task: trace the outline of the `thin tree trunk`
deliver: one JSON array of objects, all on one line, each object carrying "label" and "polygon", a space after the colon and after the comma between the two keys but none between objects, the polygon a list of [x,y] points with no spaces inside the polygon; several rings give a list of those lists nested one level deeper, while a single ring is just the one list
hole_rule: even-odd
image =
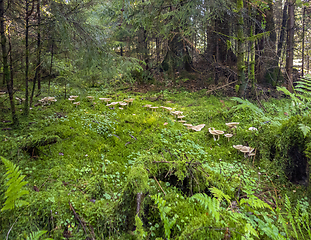
[{"label": "thin tree trunk", "polygon": [[238,53],[237,60],[238,78],[238,82],[240,86],[239,88],[239,92],[238,93],[239,97],[243,97],[245,96],[246,84],[245,75],[244,68],[245,70],[244,57],[244,36],[243,27],[244,23],[242,9],[243,11],[243,0],[237,0],[237,11],[239,15],[237,30],[238,30],[237,34],[238,46],[238,50],[237,48]]},{"label": "thin tree trunk", "polygon": [[287,48],[286,65],[287,83],[287,87],[288,91],[293,92],[293,67],[294,47],[294,10],[295,0],[290,0],[288,8],[288,17],[289,15],[288,24],[288,30],[287,37],[288,35]]},{"label": "thin tree trunk", "polygon": [[306,7],[303,7],[302,20],[302,29],[303,27],[302,36],[302,69],[301,67],[302,74],[302,78],[304,75],[304,60],[305,44],[305,13]]},{"label": "thin tree trunk", "polygon": [[4,6],[4,0],[0,0],[0,25],[1,45],[2,50],[3,70],[3,80],[6,84],[9,95],[11,111],[13,123],[14,125],[18,125],[18,120],[17,115],[15,110],[15,106],[13,92],[13,75],[11,75],[11,79],[10,80],[9,72],[8,59],[8,55],[6,47],[6,41],[5,30],[4,11],[5,11]]},{"label": "thin tree trunk", "polygon": [[28,0],[25,0],[25,6],[26,16],[25,21],[26,19],[26,24],[25,29],[26,27],[25,34],[25,51],[26,49],[25,58],[25,100],[24,111],[24,115],[27,116],[29,115],[29,94],[28,90],[29,74],[29,45],[28,41],[29,35],[29,15],[28,17],[29,11],[29,4]]},{"label": "thin tree trunk", "polygon": [[35,77],[33,83],[33,87],[30,99],[30,106],[32,106],[33,98],[34,95],[36,82],[38,82],[38,95],[40,94],[41,90],[41,85],[40,81],[41,75],[41,43],[40,26],[41,22],[40,7],[40,0],[37,0],[37,18],[38,16],[37,22],[38,26],[37,41],[37,64],[36,68]]},{"label": "thin tree trunk", "polygon": [[50,67],[50,71],[49,76],[50,74],[48,85],[48,95],[50,92],[50,85],[52,74],[53,59],[54,51],[54,41],[52,41],[51,52],[51,58]]}]

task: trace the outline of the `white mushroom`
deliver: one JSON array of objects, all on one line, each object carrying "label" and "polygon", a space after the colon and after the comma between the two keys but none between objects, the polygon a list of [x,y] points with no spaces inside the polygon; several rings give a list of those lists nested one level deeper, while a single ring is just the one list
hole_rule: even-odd
[{"label": "white mushroom", "polygon": [[232,134],[224,134],[224,136],[228,138],[228,143],[229,141],[229,139],[234,135]]}]

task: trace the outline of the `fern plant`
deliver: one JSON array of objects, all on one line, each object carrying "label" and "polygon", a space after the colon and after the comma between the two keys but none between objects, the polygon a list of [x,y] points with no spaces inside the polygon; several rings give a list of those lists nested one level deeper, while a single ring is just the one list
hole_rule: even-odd
[{"label": "fern plant", "polygon": [[[40,237],[46,233],[48,231],[44,230],[39,230],[41,231],[33,232],[28,236],[26,240],[40,240]],[[46,238],[43,240],[54,240],[51,238]]]},{"label": "fern plant", "polygon": [[167,206],[165,206],[166,202],[159,194],[158,195],[152,196],[152,198],[158,206],[158,207],[160,214],[161,219],[163,222],[165,231],[165,235],[168,240],[170,239],[171,230],[174,225],[176,222],[176,217],[173,217],[170,221],[170,219],[166,214],[170,212],[171,208]]},{"label": "fern plant", "polygon": [[5,184],[8,188],[5,193],[4,198],[6,199],[4,205],[1,210],[2,211],[10,209],[14,209],[16,207],[20,207],[26,205],[28,205],[28,202],[21,200],[21,197],[30,193],[29,192],[28,190],[24,190],[23,188],[27,183],[27,182],[23,180],[25,176],[21,174],[21,170],[18,169],[20,168],[10,161],[2,157],[0,157],[5,166],[7,171],[5,175],[5,179],[7,180],[6,184]]},{"label": "fern plant", "polygon": [[232,109],[236,109],[234,110],[249,108],[251,111],[260,116],[264,116],[265,115],[262,109],[261,109],[254,104],[250,102],[246,99],[242,99],[237,97],[233,97],[232,99],[231,97],[231,100],[236,101],[241,104],[239,105],[235,105],[237,106],[232,107]]}]

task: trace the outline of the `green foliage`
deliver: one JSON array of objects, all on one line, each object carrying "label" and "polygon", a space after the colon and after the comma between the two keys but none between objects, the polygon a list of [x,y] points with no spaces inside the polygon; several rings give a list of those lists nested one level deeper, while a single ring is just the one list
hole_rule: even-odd
[{"label": "green foliage", "polygon": [[136,231],[135,229],[134,233],[137,238],[137,240],[143,240],[147,235],[147,234],[144,230],[143,225],[143,223],[137,214],[135,217],[135,221]]},{"label": "green foliage", "polygon": [[168,218],[167,213],[168,215],[171,209],[170,207],[166,206],[166,201],[158,194],[156,195],[152,196],[151,197],[158,206],[158,207],[160,214],[161,219],[163,222],[165,231],[165,235],[167,239],[170,239],[171,235],[171,230],[174,225],[176,222],[176,217],[169,217]]},{"label": "green foliage", "polygon": [[[42,230],[40,231],[34,232],[29,235],[26,240],[40,240],[40,237],[46,233],[48,231]],[[43,240],[54,240],[51,238],[46,238]]]},{"label": "green foliage", "polygon": [[297,125],[299,126],[299,128],[302,132],[304,136],[305,138],[310,131],[311,129],[310,127],[305,125],[301,123]]},{"label": "green foliage", "polygon": [[219,222],[220,218],[220,200],[215,198],[212,198],[208,196],[204,193],[198,193],[194,195],[191,198],[198,201],[205,209],[209,211],[209,213],[216,221],[216,223]]},{"label": "green foliage", "polygon": [[250,102],[246,99],[245,100],[237,97],[233,97],[232,99],[231,97],[231,100],[236,101],[242,104],[238,105],[237,105],[232,108],[234,110],[249,108],[252,112],[260,116],[264,116],[264,114],[263,110],[258,107]]},{"label": "green foliage", "polygon": [[5,165],[7,171],[5,175],[7,182],[4,184],[8,187],[5,193],[4,198],[6,199],[4,205],[1,210],[2,211],[13,209],[17,207],[21,207],[29,204],[29,203],[21,199],[22,196],[30,194],[28,190],[24,190],[23,187],[28,183],[25,181],[23,181],[25,175],[21,175],[21,170],[18,169],[20,168],[10,161],[2,157],[0,157],[2,161]]}]

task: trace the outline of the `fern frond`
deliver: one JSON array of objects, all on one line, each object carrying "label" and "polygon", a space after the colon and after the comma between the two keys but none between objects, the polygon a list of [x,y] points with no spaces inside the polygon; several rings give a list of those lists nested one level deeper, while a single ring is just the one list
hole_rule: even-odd
[{"label": "fern frond", "polygon": [[310,127],[303,124],[298,124],[299,128],[302,132],[304,136],[305,138],[310,131],[311,129]]},{"label": "fern frond", "polygon": [[[40,237],[46,233],[48,231],[42,230],[41,231],[33,232],[28,236],[26,240],[40,240]],[[54,240],[51,238],[46,238],[43,240]]]},{"label": "fern frond", "polygon": [[281,223],[286,234],[287,238],[289,238],[287,226],[287,224],[285,220],[279,212],[278,222]]},{"label": "fern frond", "polygon": [[214,219],[215,217],[216,222],[218,222],[220,218],[220,212],[219,214],[220,208],[220,201],[215,198],[212,198],[208,196],[204,193],[198,193],[194,195],[189,199],[197,200],[209,213]]},{"label": "fern frond", "polygon": [[240,205],[244,204],[248,204],[251,208],[256,209],[267,208],[273,211],[273,210],[270,205],[263,201],[257,197],[256,196],[252,196],[248,199],[244,198],[240,200]]},{"label": "fern frond", "polygon": [[233,97],[232,99],[231,97],[231,100],[236,101],[242,104],[232,107],[232,109],[237,109],[235,110],[248,108],[251,110],[255,113],[255,114],[264,116],[264,114],[263,110],[258,107],[250,102],[246,99],[245,100],[237,97]]},{"label": "fern frond", "polygon": [[244,229],[247,235],[251,234],[252,235],[258,238],[259,238],[258,234],[251,224],[249,223],[246,224]]},{"label": "fern frond", "polygon": [[282,91],[285,95],[290,96],[292,100],[293,100],[295,104],[302,104],[303,102],[298,98],[297,98],[295,94],[290,92],[284,87],[277,87],[278,92],[279,91]]},{"label": "fern frond", "polygon": [[226,199],[229,204],[231,204],[230,198],[231,197],[225,194],[220,190],[214,187],[208,189],[212,192],[211,193],[219,200],[217,201],[220,201],[221,203],[222,199]]},{"label": "fern frond", "polygon": [[30,193],[26,190],[22,190],[23,186],[27,184],[27,182],[23,180],[25,176],[21,174],[21,170],[20,172],[19,167],[14,164],[10,161],[2,157],[0,157],[5,166],[7,171],[5,175],[5,179],[9,181],[4,185],[8,186],[8,188],[5,193],[4,197],[6,200],[2,209],[0,210],[2,211],[10,209],[14,209],[14,207],[18,207],[26,205],[28,205],[28,202],[20,200],[21,197]]},{"label": "fern frond", "polygon": [[287,212],[287,216],[290,223],[291,223],[291,227],[292,227],[295,234],[296,239],[299,239],[298,234],[296,229],[296,225],[294,219],[292,215],[292,212],[291,203],[287,195],[285,195],[285,207]]}]

